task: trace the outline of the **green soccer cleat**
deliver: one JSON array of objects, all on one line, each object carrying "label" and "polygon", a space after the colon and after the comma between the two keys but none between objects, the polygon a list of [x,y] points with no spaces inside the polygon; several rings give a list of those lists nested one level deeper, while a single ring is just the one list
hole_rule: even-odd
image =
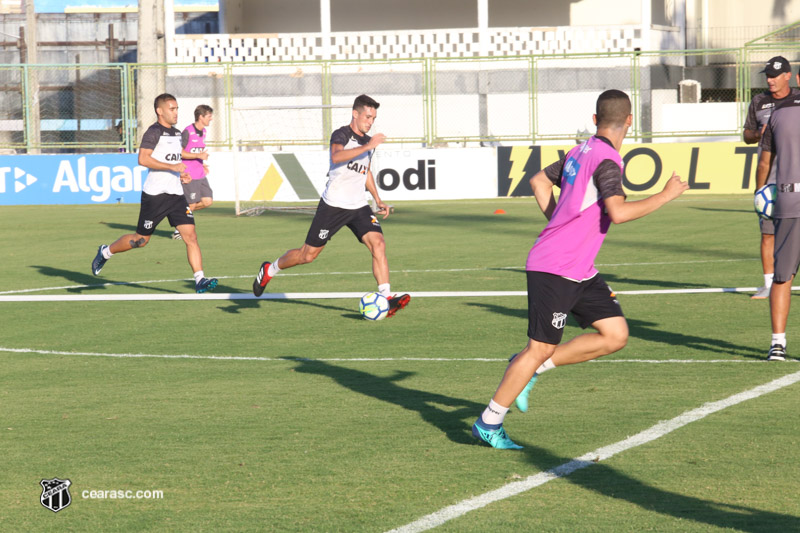
[{"label": "green soccer cleat", "polygon": [[518,410],[523,413],[527,412],[529,405],[528,397],[531,391],[537,380],[537,375],[534,375],[515,400],[515,404]]},{"label": "green soccer cleat", "polygon": [[508,436],[502,426],[494,430],[485,429],[478,425],[477,421],[472,427],[472,434],[483,442],[496,449],[522,449],[523,447],[514,443]]},{"label": "green soccer cleat", "polygon": [[206,292],[213,291],[216,287],[219,281],[215,278],[203,278],[198,282],[196,284],[196,293],[200,294]]}]

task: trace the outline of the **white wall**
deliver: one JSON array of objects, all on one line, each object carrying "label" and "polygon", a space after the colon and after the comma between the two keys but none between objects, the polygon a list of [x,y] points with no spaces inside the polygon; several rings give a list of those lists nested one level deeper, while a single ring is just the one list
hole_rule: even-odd
[{"label": "white wall", "polygon": [[714,27],[727,27],[773,25],[785,25],[800,19],[800,0],[763,0],[759,2],[753,2],[742,0],[706,0],[708,4],[710,25]]},{"label": "white wall", "polygon": [[580,26],[642,24],[642,17],[641,0],[584,0],[577,2],[570,2],[570,25]]}]

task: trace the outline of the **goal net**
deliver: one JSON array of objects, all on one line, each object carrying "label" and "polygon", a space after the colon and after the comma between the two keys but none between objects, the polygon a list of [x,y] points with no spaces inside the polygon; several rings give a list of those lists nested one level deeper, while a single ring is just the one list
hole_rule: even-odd
[{"label": "goal net", "polygon": [[[327,170],[327,150],[331,133],[337,128],[349,123],[352,117],[352,105],[286,105],[282,106],[235,106],[232,110],[232,135],[234,143],[234,158],[236,182],[236,215],[256,215],[268,210],[307,213],[315,213],[319,192],[301,167],[292,153],[316,151],[324,161],[323,168]],[[282,186],[288,181],[291,187]]]}]

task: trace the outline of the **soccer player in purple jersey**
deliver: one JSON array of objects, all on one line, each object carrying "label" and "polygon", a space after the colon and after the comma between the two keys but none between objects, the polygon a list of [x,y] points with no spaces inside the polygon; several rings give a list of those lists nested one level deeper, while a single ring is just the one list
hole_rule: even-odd
[{"label": "soccer player in purple jersey", "polygon": [[[529,254],[526,266],[529,312],[528,345],[512,358],[499,386],[489,404],[472,427],[473,436],[494,448],[521,449],[507,435],[502,424],[512,402],[524,395],[517,403],[527,410],[527,395],[537,374],[557,366],[579,363],[618,351],[625,346],[628,336],[628,326],[616,297],[593,265],[611,223],[618,224],[641,218],[681,195],[689,185],[673,172],[662,191],[642,200],[627,202],[622,186],[623,164],[619,151],[632,121],[630,98],[623,92],[609,89],[598,97],[594,118],[598,133],[568,152],[565,157],[537,173],[531,180],[534,196],[549,222],[539,236]],[[596,332],[583,334],[560,345],[568,312],[572,313],[582,328],[591,326]],[[558,186],[561,191],[557,204],[553,195],[553,186]]]},{"label": "soccer player in purple jersey", "polygon": [[[193,213],[211,206],[213,202],[213,192],[206,176],[209,171],[207,161],[209,156],[205,142],[210,124],[213,118],[213,110],[209,105],[200,104],[194,111],[195,121],[184,129],[181,134],[181,158],[186,167],[186,172],[191,176],[191,181],[182,184],[185,196]],[[176,240],[181,240],[180,233],[176,230],[171,237]]]}]

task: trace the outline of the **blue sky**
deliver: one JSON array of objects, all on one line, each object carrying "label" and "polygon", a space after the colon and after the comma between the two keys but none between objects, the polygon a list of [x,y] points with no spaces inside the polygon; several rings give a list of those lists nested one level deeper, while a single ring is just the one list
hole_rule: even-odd
[{"label": "blue sky", "polygon": [[[130,6],[134,7],[138,6],[138,0],[34,0],[35,12],[44,13],[50,12],[55,13],[63,13],[65,7],[81,7],[88,6],[111,7],[123,7]],[[218,6],[218,0],[174,0],[176,6],[191,5]]]}]

